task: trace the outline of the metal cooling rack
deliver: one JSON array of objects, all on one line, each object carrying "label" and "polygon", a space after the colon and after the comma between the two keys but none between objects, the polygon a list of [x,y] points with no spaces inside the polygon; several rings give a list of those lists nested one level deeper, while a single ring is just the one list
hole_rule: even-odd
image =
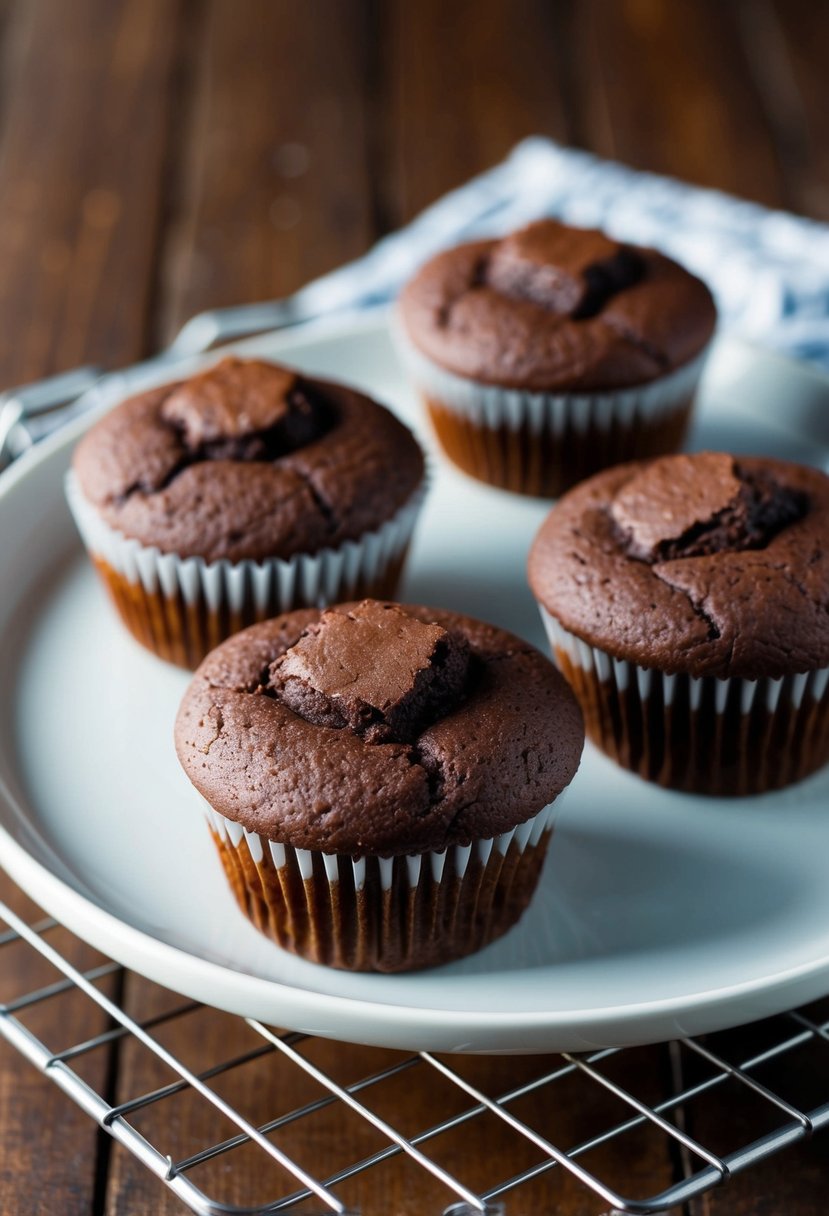
[{"label": "metal cooling rack", "polygon": [[[829,1101],[802,1111],[760,1079],[765,1066],[785,1064],[806,1048],[815,1054],[807,1070],[818,1078],[829,1069],[828,1004],[792,1012],[750,1028],[751,1045],[766,1040],[746,1058],[730,1059],[719,1043],[729,1035],[677,1041],[665,1049],[671,1065],[667,1096],[656,1102],[637,1096],[636,1070],[622,1067],[643,1048],[520,1058],[524,1075],[519,1084],[490,1095],[466,1074],[474,1058],[375,1051],[377,1066],[347,1083],[338,1078],[355,1056],[363,1069],[373,1049],[337,1045],[335,1069],[315,1061],[314,1045],[332,1048],[322,1040],[222,1014],[141,981],[156,994],[145,1017],[132,1016],[108,991],[124,994],[124,972],[50,919],[24,919],[0,902],[0,916],[8,927],[0,936],[0,981],[6,988],[20,971],[18,951],[35,952],[44,968],[44,983],[0,1004],[0,1034],[199,1215],[246,1216],[284,1212],[357,1213],[360,1179],[394,1159],[406,1157],[422,1182],[445,1197],[423,1214],[509,1213],[524,1188],[544,1186],[544,1210],[552,1210],[565,1173],[618,1213],[657,1213],[681,1205],[827,1125]],[[620,1183],[602,1172],[602,1152],[624,1137],[643,1133],[660,1144],[676,1162],[676,1181],[656,1196],[629,1197]],[[441,1164],[441,1142],[459,1128],[468,1141],[471,1125],[486,1118],[499,1120],[498,1136],[512,1135],[521,1166],[510,1176],[479,1185],[480,1163],[467,1153],[462,1176]],[[541,1094],[546,1109],[595,1107],[597,1097],[613,1102],[613,1116],[578,1144],[557,1143],[520,1113],[522,1102]],[[290,1137],[298,1125],[324,1114],[329,1129],[350,1118],[367,1127],[376,1145],[371,1152],[343,1161],[337,1136],[320,1137],[313,1173],[292,1156]],[[708,1095],[718,1102],[721,1125],[744,1127],[746,1105],[755,1106],[763,1133],[722,1153],[692,1133],[695,1106]],[[106,1027],[82,1042],[48,1044],[30,1025],[37,1012],[71,1000],[87,1006],[88,1020]],[[427,1110],[451,1113],[406,1133],[379,1112],[374,1092],[396,1079],[425,1098]],[[161,1082],[145,1091],[105,1096],[83,1074],[93,1060],[110,1062],[96,1073],[112,1077],[112,1053],[118,1053],[121,1074],[127,1050],[151,1056],[142,1073]],[[198,1017],[224,1018],[250,1041],[239,1052],[238,1034],[220,1035],[232,1050],[187,1062],[164,1044],[164,1031],[172,1027],[198,1058]],[[247,1117],[226,1095],[247,1065],[254,1066],[271,1103],[267,1119]],[[176,1103],[183,1095],[201,1108],[194,1122],[205,1138],[182,1154],[175,1145]],[[240,1206],[223,1197],[229,1175],[240,1169],[261,1187],[262,1195]],[[307,1091],[305,1101],[290,1102],[298,1074]],[[211,1174],[212,1189],[197,1177],[210,1163],[223,1166]],[[745,1049],[746,1031],[730,1037]],[[141,1124],[148,1111],[153,1115],[152,1131]],[[52,1035],[64,1019],[51,1016]]]}]

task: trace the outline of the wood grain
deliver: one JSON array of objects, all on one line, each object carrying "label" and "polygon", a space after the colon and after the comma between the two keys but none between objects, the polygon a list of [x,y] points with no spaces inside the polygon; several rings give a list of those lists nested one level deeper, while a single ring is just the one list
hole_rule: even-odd
[{"label": "wood grain", "polygon": [[372,238],[366,127],[368,102],[364,12],[359,0],[235,0],[209,0],[192,35],[197,57],[193,72],[193,92],[179,150],[177,204],[171,215],[163,262],[164,297],[160,303],[159,335],[168,337],[199,309],[275,297],[290,292],[309,279],[366,250]]},{"label": "wood grain", "polygon": [[[827,1170],[827,1140],[819,1135],[813,1142],[805,1142],[738,1175],[729,1184],[695,1200],[690,1206],[690,1216],[820,1216],[825,1210],[825,1193]],[[727,1153],[783,1125],[790,1116],[771,1107],[767,1100],[754,1096],[741,1082],[733,1081],[706,1099],[696,1101],[686,1110],[689,1130],[716,1152]],[[825,1103],[829,1065],[829,1042],[816,1036],[811,1042],[751,1071],[747,1074],[804,1113]],[[705,1044],[730,1063],[738,1063],[797,1033],[802,1027],[782,1018],[709,1037]],[[709,1065],[686,1056],[686,1083],[692,1084],[709,1071]],[[829,1016],[829,1004],[825,1000],[809,1011],[816,1024],[824,1024]]]},{"label": "wood grain", "polygon": [[[0,375],[4,384],[17,383],[89,360],[112,364],[133,361],[145,350],[146,316],[154,270],[166,120],[176,34],[176,5],[157,0],[112,4],[105,0],[79,0],[71,5],[49,0],[4,5],[2,122],[0,131]],[[92,1124],[61,1093],[10,1048],[0,1048],[0,1134],[4,1148],[0,1170],[0,1211],[20,1216],[54,1210],[70,1216],[91,1213],[98,1198],[97,1165],[105,1163],[107,1148]],[[36,1010],[35,1022],[43,1041],[58,1048],[102,1030],[106,1019],[82,999],[61,998]],[[15,946],[14,983],[20,993],[44,983],[44,967],[30,950]],[[88,1081],[98,1089],[106,1087],[108,1053],[97,1053],[86,1063]],[[32,910],[7,877],[1,878],[0,896],[20,913]],[[77,943],[67,947],[76,962],[90,953]]]},{"label": "wood grain", "polygon": [[785,189],[771,133],[746,60],[732,5],[713,0],[675,0],[668,5],[659,0],[586,0],[576,6],[572,45],[580,69],[580,129],[583,139],[600,154],[628,162],[638,168],[679,176],[701,185],[718,187],[774,206],[785,203]]},{"label": "wood grain", "polygon": [[113,364],[142,354],[159,219],[166,114],[170,99],[177,6],[164,0],[78,0],[70,5],[48,0],[15,4],[6,32],[4,52],[6,92],[0,149],[0,266],[0,375],[4,383],[17,383],[89,360]]},{"label": "wood grain", "polygon": [[[73,1216],[92,1212],[103,1145],[95,1125],[11,1047],[0,1043],[0,1132],[3,1148],[0,1158],[0,1212],[23,1216],[53,1211]],[[16,1015],[26,1028],[53,1052],[106,1030],[107,1019],[88,999],[75,992],[55,996]],[[7,1003],[61,979],[60,975],[25,943],[3,945],[0,979],[0,1001]],[[53,930],[46,939],[79,969],[93,967],[102,961],[101,956],[63,930]],[[40,921],[43,915],[3,874],[0,878],[0,898],[29,923]],[[98,1051],[77,1065],[85,1080],[100,1092],[105,1090],[110,1060],[108,1051]],[[110,997],[116,992],[112,977],[99,985]]]},{"label": "wood grain", "polygon": [[482,4],[469,0],[449,4],[436,0],[412,4],[401,0],[378,6],[382,19],[382,48],[378,70],[378,87],[382,99],[381,180],[386,186],[380,209],[384,224],[396,228],[434,199],[503,158],[518,140],[534,133],[566,140],[569,134],[566,110],[567,56],[560,42],[558,8],[541,0]]},{"label": "wood grain", "polygon": [[806,0],[744,0],[738,10],[748,64],[770,128],[773,132],[785,181],[787,204],[793,209],[823,220],[829,219],[829,142],[826,131],[827,86],[826,81],[826,50],[829,45],[829,7]]}]

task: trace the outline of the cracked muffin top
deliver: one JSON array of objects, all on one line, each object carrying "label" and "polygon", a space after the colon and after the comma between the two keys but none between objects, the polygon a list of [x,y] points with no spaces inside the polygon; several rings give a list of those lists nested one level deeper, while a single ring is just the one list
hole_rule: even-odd
[{"label": "cracked muffin top", "polygon": [[135,395],[104,416],[77,445],[72,464],[83,494],[112,528],[162,552],[207,559],[254,560],[317,552],[376,529],[404,505],[424,477],[423,453],[411,434],[389,411],[354,389],[302,376],[293,370],[265,361],[226,358],[197,375]]},{"label": "cracked muffin top", "polygon": [[367,600],[326,610],[300,610],[251,627],[223,643],[204,660],[183,698],[175,728],[176,753],[190,780],[216,811],[276,842],[331,853],[387,856],[433,851],[498,835],[533,817],[566,787],[578,767],[584,736],[581,714],[567,683],[540,651],[503,630],[451,612]]},{"label": "cracked muffin top", "polygon": [[594,476],[563,497],[544,522],[530,551],[529,579],[537,600],[569,631],[613,657],[667,673],[752,679],[777,678],[829,666],[829,478],[819,470],[777,460],[704,452],[618,466]]},{"label": "cracked muffin top", "polygon": [[586,391],[615,389],[647,383],[687,363],[705,347],[713,333],[717,314],[708,287],[678,264],[656,251],[619,243],[599,231],[572,228],[553,220],[541,220],[500,240],[479,241],[448,250],[431,259],[405,287],[399,303],[403,329],[418,350],[448,371],[489,384],[541,391]]}]

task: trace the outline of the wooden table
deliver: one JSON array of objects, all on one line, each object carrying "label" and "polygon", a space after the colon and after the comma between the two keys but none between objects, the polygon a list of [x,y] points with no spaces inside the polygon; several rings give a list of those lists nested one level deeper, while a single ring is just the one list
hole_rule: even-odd
[{"label": "wooden table", "polygon": [[[829,137],[826,132],[829,7],[818,0],[453,0],[4,0],[0,6],[0,382],[12,385],[88,361],[115,367],[154,351],[197,309],[278,296],[361,252],[443,192],[502,157],[518,139],[535,131],[633,164],[829,219]],[[181,1212],[181,1204],[124,1151],[116,1147],[14,1052],[0,1049],[0,1210],[4,1213],[120,1214]],[[692,1204],[684,1216],[804,1216],[825,1211],[827,1142],[817,1140]],[[449,1198],[403,1169],[366,1177],[355,1199],[366,1213],[439,1213]],[[632,1145],[616,1149],[621,1186],[644,1195],[671,1181],[678,1162]],[[596,1213],[603,1206],[576,1185],[515,1192],[508,1213]],[[94,1082],[115,1095],[152,1082],[139,1055],[126,1051],[94,1064]],[[492,1162],[508,1151],[497,1128],[483,1126],[453,1149],[458,1162],[472,1153]],[[53,1015],[44,1010],[44,1028],[69,1040],[97,1030],[84,1013]],[[132,978],[114,988],[129,1010],[145,1014],[159,995]],[[212,1013],[200,1021],[200,1048],[227,1041],[231,1020]],[[522,1071],[522,1062],[497,1060],[475,1065],[493,1087]],[[635,1055],[636,1077],[657,1078],[666,1061],[664,1047]],[[789,1086],[829,1087],[829,1075],[805,1066],[788,1074]],[[417,1094],[409,1093],[397,1116],[417,1125]],[[561,1132],[573,1141],[591,1113],[581,1110]],[[22,990],[40,981],[23,959],[15,981]],[[723,1133],[713,1109],[699,1135]],[[3,881],[1,895],[21,908],[26,902]],[[339,1049],[319,1047],[333,1065]],[[254,1077],[247,1095],[256,1110]]]}]

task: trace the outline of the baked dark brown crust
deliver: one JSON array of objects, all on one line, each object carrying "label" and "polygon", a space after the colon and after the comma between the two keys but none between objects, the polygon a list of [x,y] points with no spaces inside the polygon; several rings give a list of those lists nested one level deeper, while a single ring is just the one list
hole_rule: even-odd
[{"label": "baked dark brown crust", "polygon": [[[341,854],[390,856],[438,850],[505,833],[536,814],[566,787],[578,767],[584,736],[580,710],[566,682],[540,652],[507,632],[463,616],[430,608],[404,606],[403,611],[418,622],[436,623],[469,650],[470,676],[459,703],[406,741],[370,741],[347,726],[339,728],[307,720],[283,703],[272,679],[273,663],[322,619],[320,610],[301,610],[255,626],[221,644],[202,664],[185,694],[174,732],[178,756],[190,780],[216,810],[251,831],[294,847]],[[335,611],[346,614],[362,606],[342,604]]]},{"label": "baked dark brown crust", "polygon": [[750,679],[777,678],[829,666],[829,478],[819,470],[776,460],[703,453],[618,466],[598,474],[566,495],[544,520],[529,557],[529,579],[536,598],[564,628],[613,657],[666,673]]},{"label": "baked dark brown crust", "polygon": [[253,360],[225,359],[201,375],[144,392],[120,404],[90,430],[75,450],[73,465],[83,493],[111,527],[165,553],[233,561],[284,558],[342,544],[382,525],[411,497],[424,474],[423,456],[411,433],[386,409],[351,388],[303,377],[279,365]]},{"label": "baked dark brown crust", "polygon": [[708,287],[682,267],[656,251],[619,244],[598,231],[571,228],[553,220],[541,220],[503,239],[470,243],[436,255],[406,286],[400,298],[401,322],[413,345],[437,364],[461,376],[491,384],[540,391],[586,391],[614,389],[647,383],[685,364],[702,350],[713,334],[717,313]]}]

